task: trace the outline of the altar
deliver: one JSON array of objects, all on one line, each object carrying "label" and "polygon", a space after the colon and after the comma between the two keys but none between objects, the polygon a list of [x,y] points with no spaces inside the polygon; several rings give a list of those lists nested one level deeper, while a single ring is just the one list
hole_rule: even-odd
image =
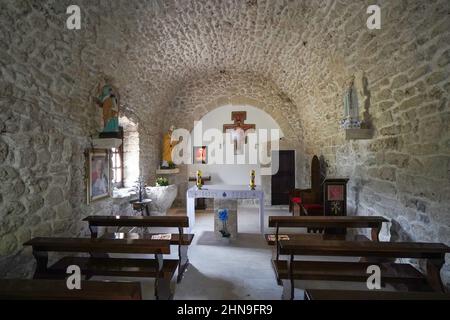
[{"label": "altar", "polygon": [[264,193],[259,186],[254,189],[256,190],[251,190],[248,186],[242,185],[205,185],[202,189],[198,189],[196,185],[187,190],[187,213],[189,220],[190,230],[195,224],[195,198],[234,199],[236,200],[241,199],[259,199],[259,225],[261,234],[264,234]]}]

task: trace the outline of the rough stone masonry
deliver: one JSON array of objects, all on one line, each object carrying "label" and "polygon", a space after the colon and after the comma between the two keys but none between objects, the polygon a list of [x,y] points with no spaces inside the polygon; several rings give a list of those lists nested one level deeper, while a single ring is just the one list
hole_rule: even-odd
[{"label": "rough stone masonry", "polygon": [[[139,166],[146,179],[153,180],[160,153],[159,139],[168,125],[189,126],[213,108],[230,99],[246,99],[261,107],[279,123],[288,138],[288,144],[301,154],[300,169],[307,173],[311,156],[315,154],[324,156],[329,175],[349,176],[349,204],[353,214],[387,216],[390,220],[389,227],[382,232],[382,239],[450,242],[450,109],[449,105],[450,37],[450,2],[446,0],[381,1],[382,23],[380,31],[366,28],[366,9],[370,1],[331,0],[313,1],[262,0],[254,1],[100,1],[95,6],[88,0],[76,1],[82,10],[82,29],[69,31],[65,29],[65,11],[70,1],[45,1],[7,0],[0,3],[0,247],[0,276],[27,275],[32,269],[32,257],[22,246],[23,242],[37,235],[79,235],[86,231],[79,222],[87,214],[109,213],[126,208],[123,200],[105,200],[90,206],[85,205],[84,151],[96,129],[96,111],[91,100],[91,91],[101,79],[108,78],[122,91],[123,114],[139,126]],[[345,81],[355,75],[363,79],[357,87],[359,97],[366,99],[366,118],[374,130],[372,139],[347,141],[338,124],[342,117],[342,94]],[[448,286],[450,281],[449,260],[441,272]],[[303,172],[297,186],[304,187],[309,183]]]}]

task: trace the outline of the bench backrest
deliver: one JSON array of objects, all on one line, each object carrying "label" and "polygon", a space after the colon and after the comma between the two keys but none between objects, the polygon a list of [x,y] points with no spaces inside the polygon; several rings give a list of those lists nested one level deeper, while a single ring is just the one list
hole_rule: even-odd
[{"label": "bench backrest", "polygon": [[189,220],[187,216],[121,216],[118,215],[114,216],[90,216],[82,220],[88,222],[90,226],[107,227],[164,227],[189,228]]},{"label": "bench backrest", "polygon": [[269,216],[269,227],[290,227],[297,228],[295,227],[308,228],[376,228],[381,227],[382,223],[389,221],[383,217],[373,216],[294,216],[296,217],[288,216]]},{"label": "bench backrest", "polygon": [[32,246],[34,251],[41,252],[67,252],[100,253],[118,253],[141,254],[170,254],[170,241],[166,240],[132,239],[134,240],[126,239],[123,240],[119,239],[65,238],[60,238],[38,237],[24,243],[24,246]]},{"label": "bench backrest", "polygon": [[307,300],[450,300],[450,294],[446,293],[434,292],[399,292],[372,290],[359,291],[353,290],[335,290],[313,289],[305,289],[305,296]]},{"label": "bench backrest", "polygon": [[141,300],[141,286],[139,282],[123,282],[89,281],[81,281],[81,290],[69,290],[65,280],[40,280],[18,279],[0,279],[0,299],[15,300],[19,299],[22,300],[37,299],[41,300],[45,299],[58,300],[62,299],[91,300]]},{"label": "bench backrest", "polygon": [[440,260],[444,259],[446,253],[450,253],[450,247],[440,243],[424,243],[402,242],[372,242],[344,241],[336,241],[332,240],[326,241],[286,241],[282,240],[279,242],[281,254],[292,255],[325,256],[342,256],[365,257],[380,257],[399,258],[436,259]]}]

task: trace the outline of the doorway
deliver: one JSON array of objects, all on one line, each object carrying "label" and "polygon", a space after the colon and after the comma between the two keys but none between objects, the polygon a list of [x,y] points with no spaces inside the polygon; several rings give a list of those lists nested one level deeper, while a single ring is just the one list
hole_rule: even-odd
[{"label": "doorway", "polygon": [[272,175],[271,182],[271,201],[272,205],[289,205],[289,194],[295,187],[295,150],[280,150],[279,153],[279,168],[278,172],[274,175]]}]

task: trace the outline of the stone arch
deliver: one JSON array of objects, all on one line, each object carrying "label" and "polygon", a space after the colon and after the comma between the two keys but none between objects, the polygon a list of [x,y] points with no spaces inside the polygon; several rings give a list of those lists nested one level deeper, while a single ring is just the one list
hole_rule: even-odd
[{"label": "stone arch", "polygon": [[[174,125],[191,130],[195,121],[199,120],[206,114],[216,108],[226,105],[249,105],[257,108],[269,114],[279,125],[285,136],[286,142],[294,146],[303,148],[303,131],[300,118],[296,106],[288,96],[271,81],[257,74],[251,72],[233,73],[217,74],[204,77],[191,78],[191,80],[180,87],[170,106],[169,113],[173,114],[172,120]],[[171,125],[167,122],[166,126]]]},{"label": "stone arch", "polygon": [[[199,120],[205,115],[215,109],[225,105],[249,105],[264,111],[277,122],[284,134],[284,138],[280,142],[280,150],[296,150],[296,187],[306,186],[305,173],[306,161],[303,140],[303,131],[299,114],[296,106],[286,93],[270,80],[258,74],[251,72],[242,72],[238,73],[226,72],[205,76],[190,77],[190,81],[178,87],[177,94],[173,99],[168,111],[171,116],[166,115],[166,119],[170,119],[164,125],[164,132],[171,125],[191,131],[195,121]],[[270,203],[271,176],[266,176],[261,180],[266,196],[266,204]],[[182,170],[181,175],[174,179],[181,179],[175,183],[179,184],[179,194],[184,194],[184,188],[187,187],[186,176],[189,172]],[[179,198],[180,204],[184,200]]]}]

